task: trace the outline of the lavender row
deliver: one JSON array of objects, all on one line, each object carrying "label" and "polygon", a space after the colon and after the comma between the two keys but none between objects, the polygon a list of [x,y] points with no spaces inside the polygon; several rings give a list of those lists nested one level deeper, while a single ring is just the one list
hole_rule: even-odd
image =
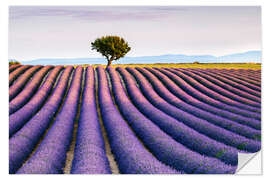
[{"label": "lavender row", "polygon": [[[261,77],[257,75],[260,75],[260,69],[257,73],[257,70],[247,69],[220,69],[212,68],[210,69],[204,69],[207,70],[220,72],[223,73],[221,72],[229,73],[233,75],[238,75],[239,73],[239,76],[248,77],[248,78],[253,77]],[[199,69],[197,68],[188,68],[194,70]],[[256,81],[258,80],[260,79],[256,79]]]},{"label": "lavender row", "polygon": [[243,80],[240,80],[231,76],[229,76],[223,73],[220,73],[216,71],[210,70],[210,72],[214,72],[214,73],[219,75],[225,78],[230,79],[230,80],[235,82],[239,84],[241,84],[249,88],[258,92],[261,92],[261,87],[259,87],[255,85],[249,83]]},{"label": "lavender row", "polygon": [[258,113],[252,112],[228,105],[207,96],[190,85],[178,76],[175,74],[169,71],[162,69],[156,69],[164,74],[174,81],[179,87],[192,96],[201,101],[210,105],[218,108],[224,110],[237,114],[250,118],[252,118],[260,120],[261,117],[260,116]]},{"label": "lavender row", "polygon": [[37,72],[31,80],[27,84],[25,88],[9,103],[9,113],[10,115],[15,112],[19,109],[32,98],[36,91],[39,87],[42,81],[42,80],[45,76],[53,67],[54,66],[46,66],[41,69],[41,70]]},{"label": "lavender row", "polygon": [[261,82],[261,75],[259,74],[254,74],[254,72],[250,72],[247,70],[242,70],[228,69],[230,70],[226,70],[225,72],[232,73],[235,75],[243,77],[259,82]]},{"label": "lavender row", "polygon": [[147,148],[161,161],[166,164],[171,166],[180,171],[191,174],[193,173],[198,174],[213,174],[234,173],[236,169],[236,166],[227,165],[223,162],[215,158],[203,156],[196,152],[192,151],[176,141],[164,132],[156,125],[150,120],[143,115],[130,101],[124,90],[120,81],[119,76],[117,76],[116,72],[112,73],[112,69],[110,69],[110,73],[112,81],[112,87],[116,103],[124,117],[132,128],[136,134],[142,141]]},{"label": "lavender row", "polygon": [[9,67],[9,73],[13,72],[15,70],[21,66],[20,64],[15,64],[10,66]]},{"label": "lavender row", "polygon": [[56,79],[60,71],[62,70],[63,66],[56,66],[50,73],[44,84],[41,87],[33,96],[30,101],[17,111],[9,116],[9,135],[10,137],[24,125],[43,105],[50,93],[52,89]]},{"label": "lavender row", "polygon": [[261,77],[256,75],[254,75],[250,73],[246,73],[242,72],[241,74],[241,72],[227,71],[225,71],[236,76],[243,77],[249,80],[255,81],[256,82],[260,84],[261,84]]},{"label": "lavender row", "polygon": [[249,73],[241,72],[243,73],[236,72],[238,71],[223,70],[222,72],[226,73],[227,74],[232,74],[233,76],[234,77],[249,81],[251,83],[253,83],[257,85],[257,86],[261,86],[261,83],[260,76],[255,75],[254,77],[253,74]]},{"label": "lavender row", "polygon": [[260,102],[260,98],[257,98],[257,102],[254,101],[237,95],[238,94],[233,93],[229,91],[228,91],[222,87],[219,86],[213,83],[212,82],[205,79],[201,76],[195,74],[189,71],[185,70],[181,70],[181,72],[196,80],[206,87],[218,93],[223,96],[231,99],[235,101],[239,102],[243,104],[246,104],[253,107],[257,107],[260,108],[261,106],[259,102]]},{"label": "lavender row", "polygon": [[11,73],[9,75],[9,86],[11,86],[16,79],[21,75],[28,69],[32,67],[31,65],[24,65],[20,67],[15,70]]},{"label": "lavender row", "polygon": [[[227,69],[215,70],[211,69],[210,71],[214,73],[216,72],[221,74],[222,75],[227,76],[231,76],[237,80],[245,81],[247,84],[254,85],[260,88],[261,87],[260,80],[260,76],[256,76],[256,75],[254,76],[250,73],[246,74],[248,73],[242,72],[242,73],[230,71],[226,70]],[[254,78],[256,79],[253,79]]]},{"label": "lavender row", "polygon": [[226,90],[231,92],[237,95],[248,99],[256,102],[261,103],[261,98],[258,97],[248,93],[244,91],[229,85],[221,81],[206,74],[202,73],[198,71],[192,70],[188,70],[191,71],[193,73],[194,73],[207,80],[210,82],[214,83],[214,84],[219,86],[223,88],[225,90],[226,88]]},{"label": "lavender row", "polygon": [[[252,115],[259,116],[259,114],[261,110],[260,105],[257,105],[260,107],[256,107],[239,102],[227,97],[220,94],[208,88],[195,79],[190,77],[183,73],[178,69],[170,68],[172,69],[164,68],[165,70],[170,72],[174,74],[184,81],[199,92],[203,94],[204,96],[208,97],[210,101],[214,101],[213,100],[223,104],[223,106],[228,106],[228,108],[234,109],[238,111],[238,113],[242,113],[242,115],[252,114],[251,116],[252,118]],[[162,71],[164,70],[159,69]]]},{"label": "lavender row", "polygon": [[77,112],[80,94],[81,84],[82,75],[83,69],[82,67],[77,67],[74,73],[71,85],[66,98],[64,102],[63,106],[60,111],[57,115],[54,123],[41,143],[35,152],[31,157],[16,173],[23,174],[54,174],[63,173],[63,169],[66,159],[66,153],[70,145],[72,139],[72,135],[74,123]]},{"label": "lavender row", "polygon": [[226,97],[210,89],[203,85],[198,81],[197,81],[189,76],[188,76],[183,73],[182,72],[167,68],[167,70],[174,73],[178,76],[183,79],[192,86],[198,90],[203,93],[207,96],[220,102],[226,105],[242,109],[247,111],[254,112],[260,112],[260,107],[255,107],[245,104],[239,102],[231,99],[231,98]]},{"label": "lavender row", "polygon": [[227,76],[228,75],[233,77],[234,78],[238,79],[247,83],[253,85],[260,87],[261,87],[261,84],[255,81],[248,78],[242,77],[244,76],[236,75],[233,73],[229,73],[225,71],[220,71],[218,72]]},{"label": "lavender row", "polygon": [[238,75],[242,77],[247,77],[245,78],[251,79],[256,78],[253,80],[257,81],[261,80],[254,77],[258,77],[258,74],[253,74],[256,72],[252,72],[247,69],[222,69],[222,71],[229,73],[233,73],[233,75],[237,75],[238,77]]},{"label": "lavender row", "polygon": [[136,79],[140,86],[141,90],[148,100],[155,106],[164,112],[197,131],[209,137],[225,144],[245,151],[252,152],[257,152],[261,147],[261,143],[257,141],[251,140],[233,133],[229,131],[214,125],[206,121],[196,117],[169,104],[157,94],[155,92],[145,78],[136,70],[132,68],[126,68]]},{"label": "lavender row", "polygon": [[[223,110],[212,105],[207,104],[195,98],[187,93],[179,87],[167,76],[157,70],[156,70],[152,68],[145,68],[149,71],[159,79],[166,87],[171,93],[188,104],[203,110],[214,114],[218,116],[223,117],[232,121],[260,130],[261,128],[261,124],[259,121],[246,117],[241,116],[237,114],[232,113],[228,111]],[[172,76],[173,80],[174,76]]]},{"label": "lavender row", "polygon": [[68,83],[73,67],[69,66],[63,72],[52,94],[46,102],[42,109],[35,114],[20,130],[9,139],[9,173],[15,173],[21,166],[33,150],[38,143],[40,139],[45,132],[60,106],[61,103],[67,89]]},{"label": "lavender row", "polygon": [[[185,146],[191,150],[195,151],[203,155],[209,156],[217,158],[226,163],[233,165],[237,165],[238,160],[237,151],[235,148],[227,146],[212,139],[202,134],[201,134],[189,127],[156,108],[143,96],[132,77],[127,71],[122,68],[116,69],[119,71],[123,78],[129,97],[136,107],[141,112],[150,120],[154,123],[161,129],[177,141]],[[113,83],[121,83],[118,77],[114,77]],[[116,76],[114,70],[110,70],[110,76]]]},{"label": "lavender row", "polygon": [[211,113],[202,110],[187,103],[186,103],[172,94],[154,75],[144,69],[140,68],[135,68],[138,70],[145,76],[152,85],[155,90],[159,95],[160,96],[169,103],[175,106],[184,111],[194,115],[195,116],[205,120],[213,124],[226,129],[237,134],[244,136],[248,138],[256,140],[260,140],[261,131],[236,123],[235,122],[230,120],[231,119],[226,119]]},{"label": "lavender row", "polygon": [[211,76],[225,83],[241,90],[258,97],[260,98],[261,97],[261,93],[252,89],[249,88],[239,83],[237,83],[229,79],[219,75],[216,73],[209,71],[211,70],[206,71],[201,69],[197,69],[195,70]]},{"label": "lavender row", "polygon": [[163,164],[154,157],[150,152],[146,150],[142,143],[141,143],[125,121],[117,109],[113,102],[108,85],[108,81],[104,70],[101,66],[97,68],[99,90],[98,91],[99,99],[99,103],[102,117],[106,131],[107,131],[108,137],[112,151],[116,159],[120,172],[126,174],[168,174],[181,173]]},{"label": "lavender row", "polygon": [[74,174],[110,174],[111,172],[108,160],[106,156],[105,148],[103,138],[101,132],[101,128],[99,124],[99,118],[97,112],[95,97],[95,80],[94,71],[92,67],[88,67],[85,74],[85,81],[81,108],[77,134],[74,158],[72,162],[72,166],[71,173]]},{"label": "lavender row", "polygon": [[42,66],[40,66],[36,65],[38,66],[33,66],[33,67],[29,69],[20,76],[16,81],[9,89],[9,101],[10,101],[18,94],[19,94],[24,87],[27,83],[32,77],[36,72],[42,68]]}]

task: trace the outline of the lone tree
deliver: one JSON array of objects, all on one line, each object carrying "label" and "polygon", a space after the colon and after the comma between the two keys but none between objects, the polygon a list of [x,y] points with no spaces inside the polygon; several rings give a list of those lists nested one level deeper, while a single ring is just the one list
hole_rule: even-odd
[{"label": "lone tree", "polygon": [[9,65],[21,64],[19,61],[15,60],[9,60]]},{"label": "lone tree", "polygon": [[93,42],[91,42],[92,48],[92,50],[96,50],[96,51],[101,53],[104,57],[105,56],[108,62],[106,68],[107,68],[111,65],[112,61],[120,59],[120,58],[125,56],[130,50],[131,49],[126,41],[122,38],[118,36],[104,36],[102,37],[97,39]]}]

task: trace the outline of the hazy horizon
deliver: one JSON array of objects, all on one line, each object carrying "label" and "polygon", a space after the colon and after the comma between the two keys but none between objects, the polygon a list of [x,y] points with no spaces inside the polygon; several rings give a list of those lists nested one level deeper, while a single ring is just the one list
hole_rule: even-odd
[{"label": "hazy horizon", "polygon": [[[217,56],[209,54],[193,54],[195,55],[187,54],[175,54],[177,53],[173,54],[174,53],[168,54],[151,55],[139,56],[129,56],[127,55],[123,58],[128,58],[145,57],[149,57],[166,56],[174,56],[178,55],[191,56],[212,56],[218,58],[218,57],[227,56],[235,54],[240,54],[250,52],[258,52],[262,53],[261,50],[251,50],[249,51],[241,52],[229,54],[225,54],[220,56]],[[52,57],[42,58],[44,57],[36,58],[32,59],[22,60],[23,62],[26,61],[33,61],[41,59],[78,59],[91,58],[89,59],[94,58],[102,58],[106,61],[107,61],[105,57],[104,56],[101,56],[97,57]],[[8,60],[18,60],[20,59],[11,58]]]},{"label": "hazy horizon", "polygon": [[[150,56],[130,57],[127,56],[113,62],[113,64],[144,64],[167,63],[192,63],[196,62],[205,63],[261,63],[261,51],[249,51],[244,53],[230,54],[225,56],[221,56],[201,55],[196,55],[190,56],[181,54],[175,55],[170,54],[159,56]],[[34,65],[64,65],[77,64],[75,65],[84,64],[107,64],[107,60],[103,57],[99,58],[85,58],[42,58],[36,59],[29,61],[19,61],[23,64]]]},{"label": "hazy horizon", "polygon": [[261,51],[261,11],[260,7],[240,7],[242,6],[228,7],[170,6],[90,6],[25,6],[11,6],[9,10],[9,59],[16,59],[24,61],[43,58],[74,58],[78,57],[97,58],[102,56],[96,52],[91,50],[90,43],[100,36],[112,34],[124,37],[129,43],[132,49],[127,55],[128,57],[153,56],[168,54],[203,55],[208,55],[219,56],[256,50]]}]

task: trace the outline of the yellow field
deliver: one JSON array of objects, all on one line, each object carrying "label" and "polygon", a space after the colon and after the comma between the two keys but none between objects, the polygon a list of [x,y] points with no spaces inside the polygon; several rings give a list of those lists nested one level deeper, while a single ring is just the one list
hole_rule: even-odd
[{"label": "yellow field", "polygon": [[[116,64],[111,66],[114,67],[166,67],[185,68],[201,68],[205,69],[208,68],[227,69],[253,69],[257,70],[261,69],[261,63],[202,63],[198,64],[192,63],[183,63],[175,64],[169,63],[171,64]],[[93,67],[101,66],[106,67],[106,65],[91,65]],[[90,66],[90,65],[80,65],[85,67]],[[75,68],[78,65],[74,65]]]}]

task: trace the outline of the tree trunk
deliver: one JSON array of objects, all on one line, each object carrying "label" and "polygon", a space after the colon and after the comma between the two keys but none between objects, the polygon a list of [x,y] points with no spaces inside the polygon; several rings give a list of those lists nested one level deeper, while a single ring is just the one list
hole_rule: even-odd
[{"label": "tree trunk", "polygon": [[108,62],[106,68],[106,69],[111,65],[112,61],[113,60],[108,60]]}]

